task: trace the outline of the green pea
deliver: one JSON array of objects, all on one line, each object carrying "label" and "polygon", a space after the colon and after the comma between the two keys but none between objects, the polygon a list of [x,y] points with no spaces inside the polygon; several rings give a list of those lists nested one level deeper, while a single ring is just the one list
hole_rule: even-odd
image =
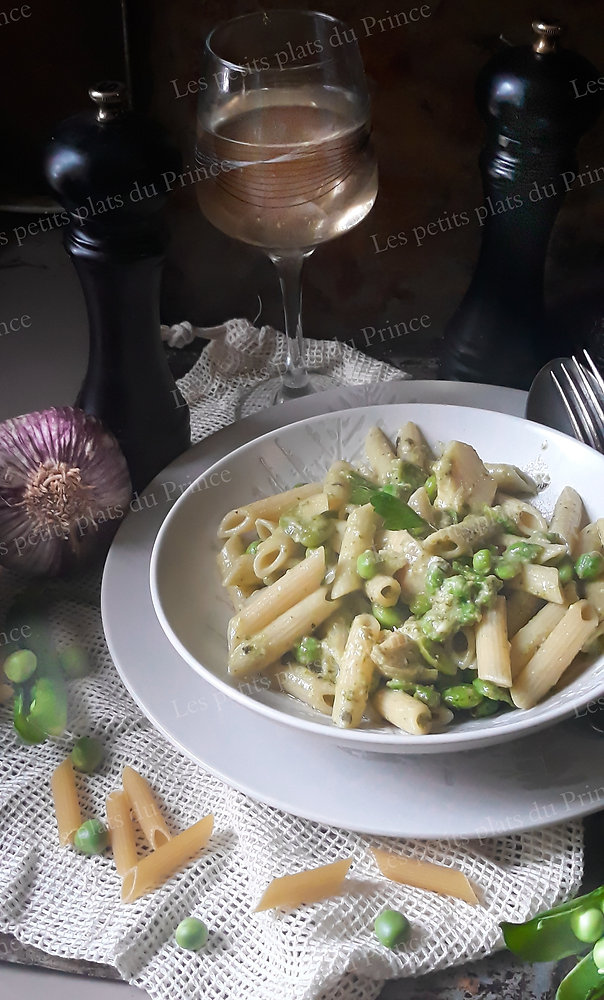
[{"label": "green pea", "polygon": [[261,540],[259,538],[254,540],[249,544],[245,550],[247,554],[253,554],[255,555]]},{"label": "green pea", "polygon": [[578,939],[585,943],[593,943],[599,940],[602,936],[604,932],[604,916],[600,909],[594,907],[584,910],[578,910],[571,914],[570,919],[570,925],[573,932]]},{"label": "green pea", "polygon": [[467,579],[464,576],[459,575],[448,578],[443,585],[443,590],[448,594],[454,597],[463,599],[469,597],[469,588]]},{"label": "green pea", "polygon": [[420,593],[409,605],[411,613],[417,618],[421,617],[431,609],[431,602],[429,598],[426,594]]},{"label": "green pea", "polygon": [[180,922],[175,931],[175,939],[178,946],[184,949],[192,951],[197,951],[205,945],[208,939],[208,928],[202,921],[194,917],[187,917]]},{"label": "green pea", "polygon": [[293,648],[294,656],[298,663],[305,665],[309,665],[321,660],[322,652],[322,645],[321,641],[311,636],[304,636]]},{"label": "green pea", "polygon": [[432,710],[437,709],[441,703],[441,698],[439,692],[433,687],[429,685],[414,684],[415,689],[413,693],[413,697],[425,704]]},{"label": "green pea", "polygon": [[542,550],[542,546],[535,544],[522,541],[518,541],[509,545],[506,549],[504,555],[505,560],[509,557],[512,560],[519,560],[523,562],[528,562],[533,561],[538,557]]},{"label": "green pea", "polygon": [[372,604],[372,613],[382,628],[389,629],[395,628],[403,624],[403,619],[396,607],[386,607],[376,604]]},{"label": "green pea", "polygon": [[436,498],[437,494],[437,477],[433,474],[427,478],[424,484],[424,486],[429,500],[432,504]]},{"label": "green pea", "polygon": [[380,943],[389,948],[393,948],[407,940],[410,932],[410,924],[406,917],[398,911],[390,909],[386,909],[374,920],[374,931]]},{"label": "green pea", "polygon": [[29,650],[25,649],[21,649],[14,652],[8,656],[4,663],[3,668],[7,678],[14,683],[24,683],[33,675],[36,670],[37,664],[37,658],[35,654]]},{"label": "green pea", "polygon": [[371,579],[376,575],[378,568],[378,558],[373,550],[367,549],[358,556],[356,566],[358,575],[363,579],[367,580]]},{"label": "green pea", "polygon": [[83,736],[77,740],[73,747],[70,755],[74,767],[78,770],[85,773],[92,773],[99,765],[103,759],[104,755],[104,749],[101,743],[96,739],[91,737]]},{"label": "green pea", "polygon": [[574,564],[570,558],[564,558],[558,565],[559,582],[563,585],[570,583],[574,577]]},{"label": "green pea", "polygon": [[601,937],[594,945],[592,954],[594,963],[596,966],[599,972],[604,971],[604,937]]},{"label": "green pea", "polygon": [[66,676],[72,679],[82,678],[90,673],[90,668],[89,659],[87,653],[81,646],[74,644],[63,649],[59,654],[59,658],[61,666]]},{"label": "green pea", "polygon": [[109,841],[108,832],[103,823],[97,819],[91,819],[84,822],[75,833],[74,838],[74,845],[76,849],[82,853],[89,855],[99,854],[103,852],[107,846]]},{"label": "green pea", "polygon": [[502,703],[501,702],[485,699],[478,705],[469,712],[473,718],[482,718],[491,716],[500,711]]},{"label": "green pea", "polygon": [[35,679],[31,692],[31,700],[28,720],[48,735],[61,736],[67,726],[67,700],[65,684],[62,678],[53,678],[42,676]]},{"label": "green pea", "polygon": [[461,710],[471,709],[476,707],[483,701],[482,697],[476,690],[472,684],[462,684],[450,687],[442,691],[442,699],[446,706],[452,709]]},{"label": "green pea", "polygon": [[513,702],[510,695],[509,690],[493,683],[476,677],[472,682],[475,689],[482,697],[496,702],[503,701],[513,706]]},{"label": "green pea", "polygon": [[427,594],[433,594],[443,585],[445,578],[445,573],[439,564],[429,564],[425,578],[425,586]]},{"label": "green pea", "polygon": [[495,573],[499,579],[504,581],[512,579],[518,575],[521,569],[520,563],[513,561],[506,561],[501,559],[495,569]]},{"label": "green pea", "polygon": [[575,562],[575,573],[579,579],[590,581],[599,577],[604,571],[604,556],[600,553],[596,551],[581,554]]},{"label": "green pea", "polygon": [[492,565],[492,557],[491,552],[486,547],[477,551],[474,555],[472,561],[473,568],[475,572],[481,575],[486,575],[490,572]]}]

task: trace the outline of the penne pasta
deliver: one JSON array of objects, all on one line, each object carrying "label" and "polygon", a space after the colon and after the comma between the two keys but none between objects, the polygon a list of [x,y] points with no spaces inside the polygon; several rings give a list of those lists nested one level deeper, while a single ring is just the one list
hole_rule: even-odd
[{"label": "penne pasta", "polygon": [[564,605],[548,603],[515,634],[511,641],[510,650],[512,677],[515,678],[526,665],[550,633],[565,615],[567,609]]},{"label": "penne pasta", "polygon": [[377,427],[372,427],[365,440],[365,450],[372,469],[379,482],[383,484],[388,482],[396,463],[397,457],[395,451],[386,435]]},{"label": "penne pasta", "polygon": [[253,563],[253,571],[256,577],[262,579],[269,575],[286,569],[289,562],[300,552],[301,548],[294,540],[281,529],[277,528],[266,540],[261,541],[252,557]]},{"label": "penne pasta", "polygon": [[303,904],[311,904],[341,893],[344,881],[352,863],[352,857],[324,865],[318,868],[276,878],[272,880],[255,908],[255,913],[277,907],[293,909]]},{"label": "penne pasta", "polygon": [[466,517],[459,523],[450,525],[434,532],[427,537],[423,543],[425,551],[432,555],[437,555],[450,560],[465,555],[471,554],[490,540],[497,534],[498,526],[488,516],[472,514]]},{"label": "penne pasta", "polygon": [[533,707],[560,679],[564,672],[580,651],[598,625],[598,615],[587,601],[583,600],[570,606],[560,621],[553,629],[514,681],[511,691],[512,699],[517,707],[527,709]]},{"label": "penne pasta", "polygon": [[373,616],[366,614],[355,616],[352,622],[336,680],[332,717],[335,724],[343,729],[359,726],[367,701],[374,668],[371,652],[380,632],[379,624]]},{"label": "penne pasta", "polygon": [[335,694],[335,687],[334,682],[315,673],[306,666],[292,666],[279,671],[273,676],[280,690],[297,698],[304,703],[325,715],[331,715],[333,707]]},{"label": "penne pasta", "polygon": [[400,884],[406,885],[447,896],[458,898],[472,905],[478,904],[479,900],[471,884],[465,875],[459,870],[434,863],[405,857],[377,848],[370,848],[380,871],[385,877]]},{"label": "penne pasta", "polygon": [[165,842],[150,854],[143,858],[123,876],[121,897],[123,902],[133,902],[153,889],[162,885],[172,876],[201,854],[212,833],[214,820],[210,814]]},{"label": "penne pasta", "polygon": [[136,865],[138,861],[134,829],[130,813],[130,806],[128,797],[124,791],[114,791],[108,797],[106,801],[107,820],[111,838],[111,846],[117,872],[120,876],[124,875]]},{"label": "penne pasta", "polygon": [[351,475],[355,474],[355,469],[350,463],[343,461],[337,461],[331,465],[325,478],[324,483],[324,492],[328,499],[329,509],[337,511],[347,504],[351,494],[352,489],[351,482]]},{"label": "penne pasta", "polygon": [[334,581],[332,588],[332,598],[338,598],[343,597],[356,590],[362,589],[363,582],[357,571],[357,558],[366,550],[372,548],[375,532],[378,522],[378,517],[370,503],[354,509],[348,519],[339,554]]},{"label": "penne pasta", "polygon": [[429,708],[424,703],[404,692],[381,687],[373,696],[372,702],[380,715],[393,725],[402,730],[413,735],[423,735],[430,732],[432,723],[432,714]]},{"label": "penne pasta", "polygon": [[566,544],[568,551],[571,555],[575,552],[584,511],[582,499],[576,491],[567,486],[562,491],[557,500],[549,527],[550,532],[560,536]]},{"label": "penne pasta", "polygon": [[365,582],[365,591],[369,600],[383,607],[391,607],[397,604],[401,591],[401,584],[394,578],[385,574],[377,574],[373,578]]},{"label": "penne pasta", "polygon": [[489,474],[494,479],[498,490],[510,495],[525,494],[535,495],[539,491],[536,482],[527,474],[513,465],[501,463],[497,464],[484,463]]},{"label": "penne pasta", "polygon": [[156,850],[172,838],[164,819],[161,814],[155,798],[148,783],[136,770],[129,766],[124,766],[122,774],[123,788],[133,813],[140,826],[146,841],[152,849]]},{"label": "penne pasta", "polygon": [[525,591],[515,590],[509,593],[506,598],[507,629],[508,633],[508,637],[513,637],[537,612],[542,605],[542,601],[538,597]]},{"label": "penne pasta", "polygon": [[527,502],[502,494],[501,496],[497,495],[496,500],[500,507],[503,515],[514,523],[520,534],[527,536],[534,532],[544,532],[548,530],[547,522],[539,510]]},{"label": "penne pasta", "polygon": [[502,687],[509,688],[512,684],[512,675],[510,657],[510,644],[508,640],[505,601],[504,597],[498,595],[492,607],[486,609],[481,620],[476,627],[476,662],[478,677]]},{"label": "penne pasta", "polygon": [[419,427],[414,422],[408,422],[399,429],[396,435],[396,454],[402,460],[417,466],[427,473],[431,464],[434,460],[434,456]]},{"label": "penne pasta", "polygon": [[74,772],[71,760],[67,757],[54,771],[51,778],[51,787],[58,830],[60,846],[72,844],[76,832],[82,824],[81,812],[75,782]]},{"label": "penne pasta", "polygon": [[255,556],[251,553],[245,553],[233,561],[232,565],[224,577],[224,585],[227,587],[240,587],[238,588],[258,586],[260,582],[260,578],[256,573],[254,569]]},{"label": "penne pasta", "polygon": [[257,519],[261,518],[273,520],[277,520],[284,511],[292,507],[301,501],[322,491],[322,484],[306,484],[266,498],[251,502],[241,507],[228,512],[222,520],[218,530],[218,538],[225,538],[251,531]]},{"label": "penne pasta", "polygon": [[509,582],[512,589],[518,589],[529,593],[548,602],[564,604],[566,600],[560,583],[558,571],[555,567],[544,566],[527,563],[522,566],[519,575]]}]

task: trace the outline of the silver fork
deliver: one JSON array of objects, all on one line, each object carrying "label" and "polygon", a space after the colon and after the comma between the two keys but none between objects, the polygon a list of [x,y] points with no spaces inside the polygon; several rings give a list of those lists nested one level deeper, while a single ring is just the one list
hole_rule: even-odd
[{"label": "silver fork", "polygon": [[587,350],[583,350],[583,356],[580,361],[574,356],[569,359],[568,363],[560,362],[559,369],[561,375],[560,380],[553,370],[550,374],[567,412],[577,438],[591,446],[598,451],[604,453],[604,381]]}]

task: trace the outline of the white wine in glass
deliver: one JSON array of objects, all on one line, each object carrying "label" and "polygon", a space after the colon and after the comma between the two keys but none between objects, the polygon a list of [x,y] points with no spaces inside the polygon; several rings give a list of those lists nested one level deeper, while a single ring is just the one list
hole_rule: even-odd
[{"label": "white wine in glass", "polygon": [[[204,179],[197,184],[199,206],[211,223],[229,236],[263,249],[276,264],[283,294],[288,350],[282,381],[275,380],[273,401],[281,401],[327,387],[329,378],[308,374],[302,361],[301,276],[303,261],[317,245],[349,231],[369,213],[377,194],[377,169],[370,139],[369,103],[362,65],[356,42],[334,46],[329,40],[340,36],[346,27],[326,15],[303,11],[275,11],[241,16],[215,29],[207,39],[204,63],[206,88],[200,97],[196,157],[198,171]],[[299,58],[288,58],[297,52],[307,53]]]}]

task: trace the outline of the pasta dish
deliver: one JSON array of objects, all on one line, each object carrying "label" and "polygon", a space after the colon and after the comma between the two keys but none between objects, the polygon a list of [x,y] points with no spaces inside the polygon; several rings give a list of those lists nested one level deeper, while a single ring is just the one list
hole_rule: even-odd
[{"label": "pasta dish", "polygon": [[229,672],[239,680],[263,672],[275,688],[302,701],[344,729],[385,722],[419,736],[442,730],[457,718],[485,718],[507,710],[532,708],[556,685],[573,662],[580,666],[582,654],[596,651],[604,641],[604,518],[588,523],[581,496],[569,486],[562,489],[549,522],[530,500],[539,492],[536,481],[512,464],[486,464],[469,444],[450,440],[435,456],[417,425],[407,422],[392,441],[376,426],[369,431],[365,444],[367,464],[359,468],[344,460],[333,463],[322,482],[303,484],[228,512],[220,522],[218,566],[235,612],[228,625]]}]

